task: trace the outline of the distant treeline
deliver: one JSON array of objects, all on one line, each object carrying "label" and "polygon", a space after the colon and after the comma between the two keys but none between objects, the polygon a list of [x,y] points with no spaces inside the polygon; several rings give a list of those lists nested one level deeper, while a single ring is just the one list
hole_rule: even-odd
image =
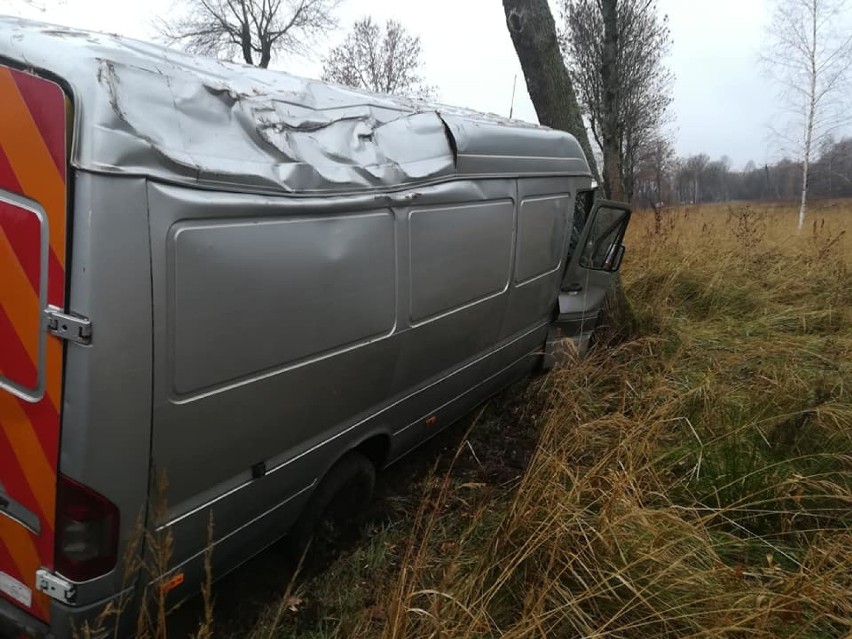
[{"label": "distant treeline", "polygon": [[[671,204],[702,202],[721,202],[735,200],[792,199],[800,197],[802,186],[802,162],[783,159],[774,164],[757,165],[751,161],[741,171],[731,170],[731,161],[726,157],[714,161],[704,154],[666,161],[663,153],[650,154],[639,163],[633,200],[636,205]],[[822,145],[816,161],[812,164],[809,182],[809,197],[852,197],[852,136]]]}]

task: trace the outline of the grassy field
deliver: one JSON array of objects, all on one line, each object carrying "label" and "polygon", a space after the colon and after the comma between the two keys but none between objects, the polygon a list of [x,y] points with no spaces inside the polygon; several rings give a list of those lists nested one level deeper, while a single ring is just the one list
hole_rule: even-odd
[{"label": "grassy field", "polygon": [[666,210],[658,226],[649,212],[637,212],[631,225],[622,277],[634,315],[625,330],[605,336],[588,357],[502,393],[465,421],[388,473],[361,542],[345,550],[336,560],[285,585],[274,557],[267,554],[216,590],[212,636],[385,639],[599,637],[848,637],[852,631],[852,236],[852,202],[814,203],[806,230],[797,234],[793,205],[717,205]]},{"label": "grassy field", "polygon": [[[390,514],[373,523],[369,538],[265,610],[250,635],[256,637],[638,637],[844,637],[852,630],[852,240],[852,202],[815,203],[806,230],[797,234],[793,206],[751,204],[666,210],[658,233],[650,213],[635,214],[622,275],[635,317],[627,339],[597,347],[591,356],[493,399],[455,440],[461,443],[438,470],[416,482],[411,494],[398,495]],[[509,434],[511,451],[496,443]]]}]

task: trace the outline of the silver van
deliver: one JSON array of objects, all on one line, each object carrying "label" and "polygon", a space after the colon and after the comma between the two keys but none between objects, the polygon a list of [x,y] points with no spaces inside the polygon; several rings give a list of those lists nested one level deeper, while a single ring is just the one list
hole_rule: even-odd
[{"label": "silver van", "polygon": [[[152,577],[177,600],[198,591],[212,517],[214,576],[222,575],[290,531],[309,536],[311,521],[342,485],[370,488],[374,471],[393,463],[501,388],[542,364],[560,338],[586,345],[623,254],[622,239],[631,213],[619,204],[594,202],[590,169],[576,140],[566,133],[454,108],[361,92],[274,72],[197,58],[143,42],[0,17],[0,636],[62,637],[139,584],[121,585],[139,527],[172,535],[174,548],[169,569]],[[147,505],[167,477],[167,508],[157,513]]]}]

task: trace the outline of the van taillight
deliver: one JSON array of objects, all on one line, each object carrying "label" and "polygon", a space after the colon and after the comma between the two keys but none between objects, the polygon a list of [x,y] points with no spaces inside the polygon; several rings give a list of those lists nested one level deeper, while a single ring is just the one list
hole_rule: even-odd
[{"label": "van taillight", "polygon": [[58,484],[55,569],[58,573],[74,581],[84,581],[107,573],[115,566],[119,527],[119,515],[117,507],[104,497],[86,486],[60,474]]}]

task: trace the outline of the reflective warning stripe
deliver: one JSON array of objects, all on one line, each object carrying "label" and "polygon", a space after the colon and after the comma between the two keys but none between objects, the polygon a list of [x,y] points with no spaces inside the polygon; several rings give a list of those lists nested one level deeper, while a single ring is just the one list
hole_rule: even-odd
[{"label": "reflective warning stripe", "polygon": [[[34,576],[41,563],[39,553],[28,530],[11,520],[0,516],[0,543],[4,546],[14,565],[19,575],[11,574],[34,591]],[[33,605],[30,610],[44,619],[48,617],[49,607],[45,596],[33,591]],[[29,575],[34,575],[30,579]]]},{"label": "reflective warning stripe", "polygon": [[[37,127],[15,82],[12,70],[0,66],[0,93],[3,97],[2,109],[4,114],[3,119],[9,122],[9,126],[2,127],[0,143],[26,196],[40,203],[44,208],[53,222],[51,211],[64,211],[66,196],[65,184],[54,163],[42,133]],[[65,254],[65,223],[51,229],[50,245],[60,262],[64,264]]]},{"label": "reflective warning stripe", "polygon": [[34,424],[30,421],[18,399],[8,393],[0,393],[0,415],[3,415],[3,430],[15,456],[25,471],[25,478],[38,504],[42,524],[52,529],[55,515],[56,473],[55,466],[50,462],[36,434]]},{"label": "reflective warning stripe", "polygon": [[40,312],[38,291],[31,286],[3,230],[0,228],[0,273],[2,273],[4,290],[1,298],[3,310],[11,322],[14,334],[26,351],[32,364],[38,366],[38,353],[40,338]]},{"label": "reflective warning stripe", "polygon": [[[47,335],[44,358],[45,396],[38,402],[28,402],[0,388],[0,481],[9,496],[40,519],[38,535],[7,516],[0,515],[0,570],[33,591],[31,613],[49,622],[49,599],[35,591],[35,573],[41,567],[53,570],[58,456],[59,451],[63,345],[57,337]],[[45,211],[49,240],[47,262],[47,304],[65,308],[66,210],[66,115],[69,104],[61,88],[51,81],[0,66],[0,189],[33,200]],[[0,374],[9,379],[37,379],[40,364],[41,316],[40,286],[42,262],[40,242],[35,242],[26,221],[0,210],[0,327]],[[0,595],[24,609],[25,605],[4,592]]]}]

